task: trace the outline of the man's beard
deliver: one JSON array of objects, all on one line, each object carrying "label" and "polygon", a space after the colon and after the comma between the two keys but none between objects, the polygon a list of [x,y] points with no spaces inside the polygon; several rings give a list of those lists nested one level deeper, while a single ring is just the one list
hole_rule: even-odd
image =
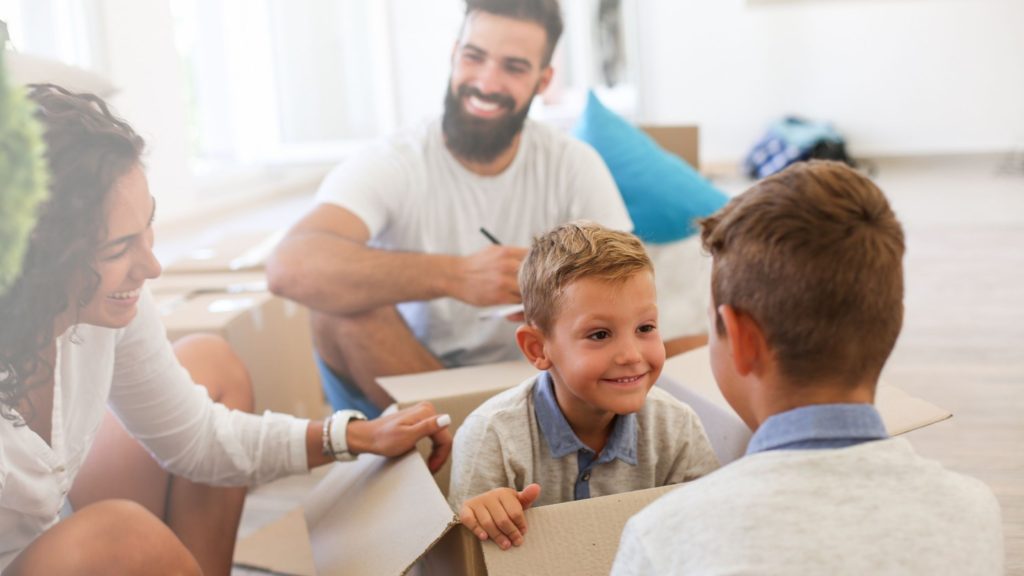
[{"label": "man's beard", "polygon": [[[485,163],[491,162],[510,147],[514,139],[524,126],[532,100],[532,96],[520,112],[514,112],[515,102],[511,97],[499,94],[485,95],[475,88],[465,85],[459,86],[457,95],[453,92],[450,80],[446,91],[444,112],[442,126],[448,148],[457,156],[472,162]],[[482,100],[495,103],[512,112],[498,118],[488,119],[472,116],[465,111],[461,102],[470,96],[475,96]]]}]

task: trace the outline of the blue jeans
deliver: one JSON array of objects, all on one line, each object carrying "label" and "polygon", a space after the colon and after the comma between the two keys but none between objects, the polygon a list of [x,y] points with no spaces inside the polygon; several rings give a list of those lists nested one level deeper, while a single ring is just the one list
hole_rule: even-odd
[{"label": "blue jeans", "polygon": [[357,409],[371,419],[378,417],[381,413],[381,409],[371,402],[365,394],[354,385],[343,380],[324,363],[318,353],[314,351],[314,355],[317,367],[321,376],[321,381],[326,397],[335,410],[348,409]]}]

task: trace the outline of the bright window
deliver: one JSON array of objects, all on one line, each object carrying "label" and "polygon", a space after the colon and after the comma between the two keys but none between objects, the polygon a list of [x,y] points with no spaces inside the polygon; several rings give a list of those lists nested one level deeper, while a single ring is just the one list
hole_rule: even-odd
[{"label": "bright window", "polygon": [[104,65],[96,31],[96,0],[0,0],[0,19],[7,23],[12,45],[18,51],[59,61],[63,63],[102,72]]},{"label": "bright window", "polygon": [[370,138],[390,130],[395,124],[390,62],[386,3],[357,0],[177,0],[171,3],[178,52],[181,58],[188,109],[190,153],[200,174],[223,166],[330,160],[339,155],[347,141]]},{"label": "bright window", "polygon": [[[162,0],[151,5],[120,6],[134,0],[0,0],[0,18],[9,23],[14,46],[19,50],[103,73],[115,70],[119,102],[157,145],[157,168],[179,169],[187,157],[198,184],[205,190],[250,188],[245,179],[267,180],[267,171],[281,165],[334,163],[370,139],[440,114],[451,49],[458,33],[464,7],[463,0]],[[531,110],[537,119],[569,127],[582,109],[587,88],[595,87],[605,104],[630,117],[637,113],[636,0],[562,0],[565,31],[555,58],[555,82]],[[181,95],[185,114],[184,125],[150,122],[152,96]],[[187,150],[169,150],[166,144],[184,141]],[[153,67],[138,63],[155,62],[161,73],[152,75]],[[178,189],[189,184],[175,179]]]},{"label": "bright window", "polygon": [[553,62],[557,72],[537,116],[542,119],[565,126],[571,125],[582,111],[587,90],[593,88],[605,105],[626,116],[633,117],[638,113],[637,90],[638,76],[636,0],[563,0],[561,4],[564,22],[564,32]]}]

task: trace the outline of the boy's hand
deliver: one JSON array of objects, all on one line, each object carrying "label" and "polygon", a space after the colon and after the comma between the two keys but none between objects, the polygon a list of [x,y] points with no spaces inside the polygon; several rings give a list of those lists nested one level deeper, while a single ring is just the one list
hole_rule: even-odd
[{"label": "boy's hand", "polygon": [[403,454],[414,448],[419,439],[429,436],[434,444],[427,464],[431,472],[436,472],[446,461],[451,451],[452,435],[448,428],[451,420],[447,414],[437,415],[433,406],[428,402],[423,402],[392,414],[365,421],[359,420],[350,421],[347,430],[347,439],[350,450],[354,453],[367,452],[389,457]]},{"label": "boy's hand", "polygon": [[463,504],[460,514],[460,521],[482,541],[490,538],[503,550],[507,550],[513,545],[518,546],[522,544],[527,528],[524,513],[540,495],[541,487],[535,483],[525,487],[523,491],[518,492],[511,488],[496,488],[468,500]]}]

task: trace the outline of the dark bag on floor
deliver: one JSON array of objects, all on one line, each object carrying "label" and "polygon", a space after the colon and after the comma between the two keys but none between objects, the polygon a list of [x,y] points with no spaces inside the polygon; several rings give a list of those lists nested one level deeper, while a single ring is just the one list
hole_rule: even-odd
[{"label": "dark bag on floor", "polygon": [[753,148],[745,160],[745,171],[751,178],[762,178],[780,171],[794,162],[811,159],[825,159],[843,162],[856,168],[856,162],[847,154],[844,139],[828,122],[816,122],[792,116],[784,118],[770,126],[766,134]]}]

